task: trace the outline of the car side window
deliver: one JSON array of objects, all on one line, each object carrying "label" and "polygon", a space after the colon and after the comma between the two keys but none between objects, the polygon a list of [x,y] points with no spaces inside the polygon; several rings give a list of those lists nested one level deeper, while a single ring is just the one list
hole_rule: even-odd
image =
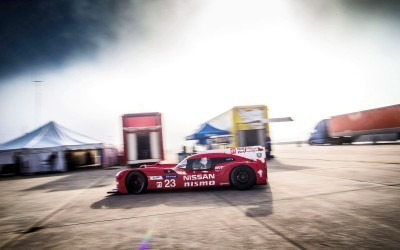
[{"label": "car side window", "polygon": [[202,158],[195,159],[193,163],[193,170],[208,170],[212,168],[212,163],[211,159],[206,157],[202,157]]},{"label": "car side window", "polygon": [[187,167],[188,162],[187,159],[183,159],[177,166],[177,168],[184,169],[188,168]]},{"label": "car side window", "polygon": [[188,159],[187,162],[186,166],[186,170],[195,170],[193,169],[194,163],[195,160],[191,159]]}]

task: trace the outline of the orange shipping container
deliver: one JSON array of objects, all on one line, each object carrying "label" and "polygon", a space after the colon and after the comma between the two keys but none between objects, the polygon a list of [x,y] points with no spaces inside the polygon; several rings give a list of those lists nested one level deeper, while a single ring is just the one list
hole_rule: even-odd
[{"label": "orange shipping container", "polygon": [[334,137],[367,135],[372,134],[376,134],[397,133],[400,129],[400,104],[396,105],[379,108],[346,114],[331,117],[330,126],[330,135]]}]

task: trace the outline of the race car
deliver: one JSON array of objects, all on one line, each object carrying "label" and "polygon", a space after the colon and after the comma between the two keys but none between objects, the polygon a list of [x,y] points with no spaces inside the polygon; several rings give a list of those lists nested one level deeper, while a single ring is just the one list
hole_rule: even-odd
[{"label": "race car", "polygon": [[117,187],[115,192],[125,194],[141,194],[148,190],[193,188],[208,187],[232,186],[240,190],[246,190],[251,188],[255,185],[266,185],[267,181],[267,170],[265,148],[260,146],[246,147],[230,148],[222,150],[211,150],[195,154],[184,159],[179,164],[171,164],[157,163],[153,165],[143,165],[138,168],[125,169],[117,173],[116,177]]}]

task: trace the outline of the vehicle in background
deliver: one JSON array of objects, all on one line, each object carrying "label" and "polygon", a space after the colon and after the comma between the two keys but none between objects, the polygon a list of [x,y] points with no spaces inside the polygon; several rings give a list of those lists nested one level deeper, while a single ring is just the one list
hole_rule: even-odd
[{"label": "vehicle in background", "polygon": [[334,144],[339,145],[344,143],[363,142],[393,141],[400,140],[400,104],[356,112],[334,116],[329,119],[322,120],[317,124],[308,141],[309,145],[320,144]]},{"label": "vehicle in background", "polygon": [[164,160],[164,152],[162,130],[162,117],[160,112],[152,112],[150,113],[137,113],[125,114],[122,116],[123,136],[123,142],[124,148],[122,158],[122,164],[124,165],[137,166],[145,163],[150,164]]},{"label": "vehicle in background", "polygon": [[251,188],[255,185],[267,185],[267,167],[265,151],[264,147],[254,146],[256,147],[242,147],[219,150],[204,151],[188,157],[184,159],[178,164],[173,164],[157,163],[153,165],[143,165],[138,168],[129,168],[118,172],[116,176],[117,188],[108,193],[123,193],[140,194],[146,192],[146,190],[190,188],[218,187],[227,186],[232,186],[240,190],[246,190]]}]

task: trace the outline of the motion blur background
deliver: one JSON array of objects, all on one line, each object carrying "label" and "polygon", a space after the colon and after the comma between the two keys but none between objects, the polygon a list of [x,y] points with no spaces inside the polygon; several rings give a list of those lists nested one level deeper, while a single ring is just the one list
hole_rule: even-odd
[{"label": "motion blur background", "polygon": [[324,1],[312,0],[236,1],[229,0],[205,1],[160,1],[105,1],[83,0],[33,1],[4,0],[0,4],[0,144],[40,126],[49,121],[55,121],[67,127],[110,144],[122,144],[121,115],[125,113],[146,112],[159,112],[163,113],[165,145],[167,149],[179,148],[187,135],[191,134],[202,123],[238,105],[268,105],[270,117],[292,116],[293,122],[270,124],[273,142],[305,140],[318,121],[333,115],[397,104],[400,99],[400,28],[400,1],[346,0]]}]

